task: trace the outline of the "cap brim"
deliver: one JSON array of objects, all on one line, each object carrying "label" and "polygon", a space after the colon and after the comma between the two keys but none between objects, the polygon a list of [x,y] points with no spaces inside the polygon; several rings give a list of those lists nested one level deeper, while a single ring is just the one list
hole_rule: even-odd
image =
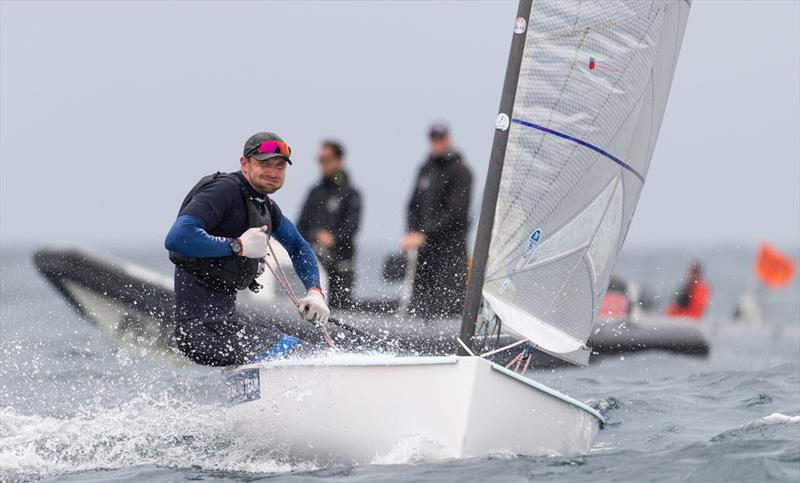
[{"label": "cap brim", "polygon": [[250,157],[259,161],[263,161],[277,157],[284,158],[288,164],[292,165],[292,161],[289,158],[282,154],[278,153],[257,153]]}]

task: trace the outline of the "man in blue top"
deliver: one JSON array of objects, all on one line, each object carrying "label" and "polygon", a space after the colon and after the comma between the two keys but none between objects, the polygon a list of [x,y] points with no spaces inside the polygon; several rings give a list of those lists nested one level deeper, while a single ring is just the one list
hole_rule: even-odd
[{"label": "man in blue top", "polygon": [[166,237],[165,245],[175,266],[175,335],[178,348],[190,359],[202,365],[223,366],[249,363],[272,345],[280,335],[276,327],[272,338],[264,339],[235,307],[237,291],[249,288],[255,291],[259,288],[256,278],[264,269],[264,259],[267,255],[269,237],[273,237],[288,251],[296,272],[307,289],[307,293],[300,301],[300,313],[303,319],[322,325],[326,323],[330,313],[320,286],[318,267],[311,248],[292,223],[269,196],[284,185],[287,165],[291,165],[289,146],[275,133],[260,132],[247,139],[240,161],[241,171],[233,173],[218,173],[202,178],[187,195],[181,206],[178,217]]}]

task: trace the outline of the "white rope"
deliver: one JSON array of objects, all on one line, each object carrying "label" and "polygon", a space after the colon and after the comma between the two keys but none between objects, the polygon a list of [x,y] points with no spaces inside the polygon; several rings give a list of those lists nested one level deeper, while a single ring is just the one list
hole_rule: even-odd
[{"label": "white rope", "polygon": [[[275,262],[278,270],[277,272],[266,259],[268,258],[263,259],[265,264],[289,298],[299,310],[300,308],[300,304],[299,300],[292,289],[285,272],[276,257],[270,241],[267,241],[270,254]],[[328,333],[327,324],[319,324],[324,339],[328,346],[336,350],[337,348],[333,340]]]},{"label": "white rope", "polygon": [[276,280],[280,285],[285,292],[296,307],[299,307],[299,301],[296,297],[290,285],[285,285],[283,281],[277,272],[265,258],[264,262],[267,267],[273,275]]},{"label": "white rope", "polygon": [[299,305],[299,300],[293,291],[283,268],[278,261],[269,239],[267,242],[270,254],[274,261],[279,273],[274,270],[268,262],[266,258],[264,259],[265,263],[281,285],[284,290],[293,302],[297,305]]}]

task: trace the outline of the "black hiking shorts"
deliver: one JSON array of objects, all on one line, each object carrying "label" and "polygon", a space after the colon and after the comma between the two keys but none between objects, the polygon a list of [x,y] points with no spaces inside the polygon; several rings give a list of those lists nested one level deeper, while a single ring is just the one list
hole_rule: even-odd
[{"label": "black hiking shorts", "polygon": [[249,363],[272,346],[283,335],[277,328],[262,324],[257,325],[248,320],[247,316],[238,312],[232,314],[225,317],[202,318],[176,321],[175,328],[175,340],[177,348],[187,357],[194,362],[202,365],[213,366],[223,366],[240,365]]}]

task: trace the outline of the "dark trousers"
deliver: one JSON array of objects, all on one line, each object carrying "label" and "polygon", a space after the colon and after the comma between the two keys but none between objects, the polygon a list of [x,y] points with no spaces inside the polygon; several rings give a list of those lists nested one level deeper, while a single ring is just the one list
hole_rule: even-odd
[{"label": "dark trousers", "polygon": [[409,310],[412,314],[424,318],[452,317],[461,313],[463,309],[466,278],[467,260],[466,244],[465,240],[451,240],[430,240],[418,250],[417,264]]},{"label": "dark trousers", "polygon": [[328,291],[328,303],[331,308],[343,308],[345,309],[353,307],[353,288],[355,280],[354,267],[353,260],[335,260],[329,257],[319,258],[328,275],[329,288]]},{"label": "dark trousers", "polygon": [[254,361],[256,357],[270,348],[281,336],[280,332],[252,323],[245,314],[234,313],[223,319],[214,318],[176,321],[175,339],[178,349],[188,358],[198,364],[212,366],[225,366],[246,364]]},{"label": "dark trousers", "polygon": [[188,358],[194,362],[202,365],[217,366],[239,365],[251,362],[275,343],[283,334],[275,325],[263,320],[256,321],[235,309],[236,292],[225,293],[206,287],[202,281],[179,268],[175,270],[175,340],[177,348]]}]

